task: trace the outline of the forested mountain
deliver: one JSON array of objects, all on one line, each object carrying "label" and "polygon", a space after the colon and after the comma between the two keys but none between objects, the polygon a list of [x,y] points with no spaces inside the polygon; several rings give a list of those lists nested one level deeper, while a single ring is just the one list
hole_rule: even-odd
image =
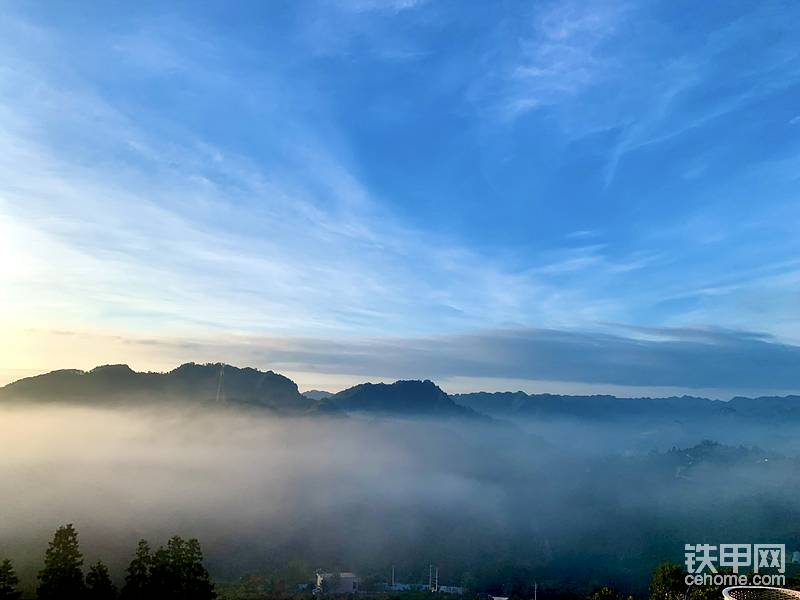
[{"label": "forested mountain", "polygon": [[188,363],[166,373],[136,372],[126,365],[109,365],[96,367],[90,371],[62,370],[20,380],[0,389],[0,398],[49,402],[63,401],[98,404],[139,402],[189,401],[195,403],[233,403],[268,408],[284,412],[300,412],[312,410],[318,405],[315,401],[300,394],[296,384],[288,378],[273,372],[218,364],[202,364]]},{"label": "forested mountain", "polygon": [[480,416],[473,410],[458,404],[438,386],[429,380],[409,380],[395,382],[391,384],[377,383],[368,383],[360,384],[342,391],[324,401],[346,412],[362,412],[397,415],[439,416],[476,418]]},{"label": "forested mountain", "polygon": [[213,363],[207,364],[188,363],[166,373],[136,372],[126,365],[104,365],[88,371],[60,370],[19,380],[0,389],[0,398],[44,402],[74,402],[96,404],[142,403],[174,401],[244,405],[267,408],[283,414],[318,412],[368,413],[401,416],[438,416],[475,418],[483,415],[510,420],[531,421],[552,418],[566,418],[590,421],[667,422],[715,421],[721,424],[736,421],[800,421],[800,396],[737,398],[725,401],[692,396],[653,398],[626,398],[609,395],[576,395],[530,394],[523,392],[480,392],[449,395],[430,380],[405,380],[392,383],[362,383],[334,394],[314,390],[301,394],[295,381],[275,372]]}]

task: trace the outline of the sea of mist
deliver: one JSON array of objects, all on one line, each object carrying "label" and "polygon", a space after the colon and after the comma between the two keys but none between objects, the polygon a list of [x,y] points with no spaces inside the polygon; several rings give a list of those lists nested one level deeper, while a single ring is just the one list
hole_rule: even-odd
[{"label": "sea of mist", "polygon": [[75,523],[88,563],[103,558],[119,580],[139,537],[161,545],[171,534],[200,538],[212,576],[232,581],[247,573],[267,573],[291,561],[314,568],[345,569],[379,577],[395,566],[399,580],[426,581],[428,563],[438,564],[443,585],[464,583],[499,593],[512,582],[535,579],[549,586],[582,588],[606,582],[634,591],[643,589],[654,565],[664,559],[681,560],[684,542],[783,542],[800,546],[800,471],[797,460],[763,449],[683,466],[680,452],[615,453],[583,442],[574,433],[588,428],[551,423],[547,440],[508,423],[347,417],[284,418],[255,410],[159,407],[103,409],[50,404],[8,405],[0,408],[0,556],[13,558],[27,586],[32,583],[53,530],[60,524]]}]

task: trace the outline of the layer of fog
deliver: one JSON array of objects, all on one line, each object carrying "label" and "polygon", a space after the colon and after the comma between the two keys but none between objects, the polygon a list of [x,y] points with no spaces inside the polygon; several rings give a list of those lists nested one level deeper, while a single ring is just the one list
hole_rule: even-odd
[{"label": "layer of fog", "polygon": [[200,538],[214,576],[233,579],[247,572],[264,572],[288,561],[305,561],[310,571],[316,567],[352,569],[368,575],[386,573],[395,564],[399,578],[425,581],[428,563],[439,564],[443,583],[457,584],[466,579],[493,590],[512,579],[535,577],[540,581],[589,583],[600,581],[640,587],[657,560],[682,558],[683,544],[698,540],[795,542],[792,524],[800,516],[794,500],[800,488],[800,474],[795,461],[752,458],[721,467],[699,465],[687,472],[646,453],[624,457],[572,449],[583,443],[573,430],[548,427],[550,442],[503,424],[331,418],[288,419],[241,411],[113,410],[53,406],[23,407],[0,407],[0,555],[15,559],[25,580],[32,581],[53,530],[67,521],[76,524],[88,562],[103,557],[119,577],[139,537],[160,545],[172,534]]},{"label": "layer of fog", "polygon": [[778,418],[760,420],[754,419],[742,419],[734,424],[714,417],[681,418],[655,417],[640,419],[632,418],[580,419],[565,417],[524,417],[513,418],[501,417],[528,434],[538,437],[566,453],[590,455],[619,454],[629,456],[656,451],[666,451],[674,447],[680,448],[692,446],[703,440],[714,440],[726,445],[761,448],[793,456],[800,456],[800,438],[797,434],[797,421],[793,418],[782,420]]}]

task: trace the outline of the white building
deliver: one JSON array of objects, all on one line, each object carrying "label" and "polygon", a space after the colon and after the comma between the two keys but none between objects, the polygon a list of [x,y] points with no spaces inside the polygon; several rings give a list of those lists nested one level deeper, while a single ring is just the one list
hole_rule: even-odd
[{"label": "white building", "polygon": [[325,594],[345,594],[356,593],[358,590],[358,578],[353,572],[317,572],[316,577],[316,591]]},{"label": "white building", "polygon": [[445,586],[439,585],[437,589],[438,593],[450,594],[463,595],[464,591],[464,588],[460,586]]}]

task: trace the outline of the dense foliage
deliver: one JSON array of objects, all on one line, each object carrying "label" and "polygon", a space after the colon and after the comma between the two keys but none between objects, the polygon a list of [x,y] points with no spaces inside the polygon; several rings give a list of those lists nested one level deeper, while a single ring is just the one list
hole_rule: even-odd
[{"label": "dense foliage", "polygon": [[83,558],[79,548],[77,532],[71,523],[58,528],[46,552],[44,566],[39,575],[39,584],[37,590],[38,597],[43,600],[60,600],[64,598],[81,598],[85,589],[85,585],[82,570]]},{"label": "dense foliage", "polygon": [[[203,563],[203,555],[198,540],[174,536],[163,546],[154,551],[146,540],[140,540],[127,569],[121,591],[117,589],[107,566],[102,561],[92,564],[84,577],[82,569],[83,561],[75,528],[69,524],[58,528],[46,551],[44,568],[40,571],[36,598],[67,600],[232,600],[313,600],[318,597],[312,594],[311,569],[304,562],[290,561],[273,572],[260,575],[246,575],[237,583],[229,583],[216,587]],[[605,583],[588,590],[565,587],[559,583],[537,584],[538,596],[549,600],[721,600],[722,590],[720,586],[706,585],[687,586],[682,565],[663,561],[652,573],[646,594],[632,594]],[[390,592],[379,576],[361,578],[362,588],[372,600],[425,600],[433,595],[427,591]],[[0,560],[0,600],[20,600],[19,580],[9,559]],[[502,587],[490,592],[504,595],[511,600],[529,600],[535,596],[533,584],[511,576]],[[491,600],[492,596],[478,591],[472,585],[465,585],[462,600]],[[353,600],[352,595],[325,595],[328,600]],[[788,587],[796,589],[800,588],[800,579],[789,576]],[[472,576],[465,576],[462,585]]]},{"label": "dense foliage", "polygon": [[117,590],[112,581],[107,566],[100,562],[91,566],[86,576],[86,586],[87,590],[86,595],[87,600],[114,600],[117,596]]},{"label": "dense foliage", "polygon": [[0,600],[17,600],[22,595],[17,589],[19,582],[10,559],[4,559],[0,564]]},{"label": "dense foliage", "polygon": [[[44,565],[38,576],[37,598],[57,600],[114,600],[120,596],[124,600],[214,600],[217,596],[211,577],[203,564],[203,557],[199,541],[195,539],[185,540],[178,536],[172,537],[167,544],[152,552],[147,541],[140,540],[127,571],[123,588],[118,592],[107,566],[101,561],[90,566],[85,576],[82,569],[84,561],[78,542],[78,535],[73,525],[69,524],[58,528],[46,551]],[[0,562],[0,600],[18,600],[22,595],[17,589],[19,582],[11,562],[7,559]]]}]

